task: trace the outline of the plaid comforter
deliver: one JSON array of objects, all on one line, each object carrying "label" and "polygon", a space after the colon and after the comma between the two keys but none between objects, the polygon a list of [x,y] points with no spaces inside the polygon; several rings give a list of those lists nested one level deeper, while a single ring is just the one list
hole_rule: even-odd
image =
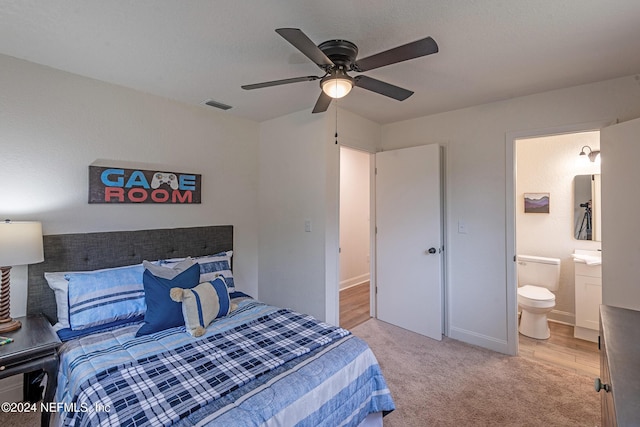
[{"label": "plaid comforter", "polygon": [[65,413],[64,425],[169,425],[200,409],[205,405],[237,389],[254,379],[300,356],[345,337],[349,331],[320,322],[311,317],[284,309],[280,309],[232,329],[196,340],[164,352],[106,369],[85,381],[72,399],[75,406],[82,409]]}]

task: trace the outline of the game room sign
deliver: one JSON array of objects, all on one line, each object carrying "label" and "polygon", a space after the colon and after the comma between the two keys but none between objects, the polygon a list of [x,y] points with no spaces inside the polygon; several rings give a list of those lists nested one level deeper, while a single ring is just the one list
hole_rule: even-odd
[{"label": "game room sign", "polygon": [[195,174],[160,171],[97,166],[90,165],[89,170],[89,203],[141,203],[164,204],[201,204],[201,175]]}]

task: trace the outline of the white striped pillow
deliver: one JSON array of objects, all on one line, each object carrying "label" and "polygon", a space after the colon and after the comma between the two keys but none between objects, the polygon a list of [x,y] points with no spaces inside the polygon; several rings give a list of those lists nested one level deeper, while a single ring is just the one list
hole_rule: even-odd
[{"label": "white striped pillow", "polygon": [[[224,277],[227,286],[230,292],[235,292],[235,285],[231,266],[233,251],[227,251],[211,255],[198,257],[194,257],[193,260],[200,264],[200,283],[211,281],[220,276]],[[167,267],[173,267],[181,261],[185,260],[185,258],[175,258],[177,259],[163,260],[160,261],[160,265]]]}]

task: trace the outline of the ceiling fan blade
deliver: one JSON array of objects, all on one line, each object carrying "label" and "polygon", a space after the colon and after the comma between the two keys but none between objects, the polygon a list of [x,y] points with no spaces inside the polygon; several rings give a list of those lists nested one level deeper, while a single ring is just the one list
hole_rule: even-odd
[{"label": "ceiling fan blade", "polygon": [[326,111],[331,103],[332,99],[334,99],[327,95],[322,91],[316,103],[312,112],[313,113],[321,113]]},{"label": "ceiling fan blade", "polygon": [[242,89],[249,90],[268,87],[306,81],[311,81],[321,79],[321,77],[315,76],[304,76],[302,77],[285,79],[265,82],[255,84],[245,85],[241,86]]},{"label": "ceiling fan blade", "polygon": [[354,77],[354,82],[355,86],[401,101],[406,99],[411,96],[414,92],[364,75]]},{"label": "ceiling fan blade", "polygon": [[281,28],[274,30],[281,36],[316,64],[322,68],[331,67],[335,65],[300,29],[292,28]]},{"label": "ceiling fan blade", "polygon": [[438,46],[434,39],[428,37],[423,39],[394,48],[356,61],[352,68],[355,71],[366,71],[396,63],[424,56],[438,52]]}]

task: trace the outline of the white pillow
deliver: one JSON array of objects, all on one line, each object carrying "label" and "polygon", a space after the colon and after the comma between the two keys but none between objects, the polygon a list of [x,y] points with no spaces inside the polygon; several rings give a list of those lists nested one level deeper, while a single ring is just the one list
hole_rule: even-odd
[{"label": "white pillow", "polygon": [[170,267],[162,266],[158,265],[157,262],[143,261],[143,266],[148,270],[155,276],[171,280],[180,273],[184,271],[196,263],[192,258],[188,257],[183,260],[175,264]]},{"label": "white pillow", "polygon": [[44,276],[49,286],[54,292],[57,309],[57,316],[58,322],[53,327],[56,332],[61,329],[70,328],[68,312],[68,280],[64,277],[69,272],[45,272]]},{"label": "white pillow", "polygon": [[[235,284],[231,266],[233,251],[226,251],[215,254],[197,257],[193,257],[194,261],[200,264],[201,273],[200,278],[201,283],[214,280],[221,275],[224,279],[228,288],[229,292],[235,292]],[[166,267],[173,267],[179,262],[184,260],[186,258],[173,258],[175,259],[161,260],[160,259],[159,264]]]}]

